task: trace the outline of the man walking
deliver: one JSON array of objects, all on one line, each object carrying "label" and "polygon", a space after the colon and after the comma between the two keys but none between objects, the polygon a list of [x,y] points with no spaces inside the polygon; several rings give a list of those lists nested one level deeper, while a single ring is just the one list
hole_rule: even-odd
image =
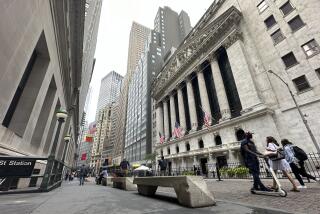
[{"label": "man walking", "polygon": [[166,175],[167,163],[168,162],[164,159],[164,155],[163,157],[162,155],[161,160],[159,160],[160,174],[160,176],[165,176]]},{"label": "man walking", "polygon": [[125,177],[129,176],[128,175],[128,171],[130,167],[130,163],[124,158],[121,162],[120,164],[121,174]]},{"label": "man walking", "polygon": [[84,181],[87,173],[86,170],[85,165],[83,164],[80,169],[79,175],[80,183],[79,185],[84,185]]},{"label": "man walking", "polygon": [[243,157],[244,161],[246,167],[249,168],[249,172],[252,174],[253,178],[254,181],[252,190],[267,191],[271,191],[271,190],[264,186],[264,185],[261,181],[259,176],[260,174],[259,162],[258,157],[265,157],[259,152],[258,152],[256,147],[253,141],[252,140],[252,133],[248,132],[245,134],[245,138],[241,143],[241,153]]}]

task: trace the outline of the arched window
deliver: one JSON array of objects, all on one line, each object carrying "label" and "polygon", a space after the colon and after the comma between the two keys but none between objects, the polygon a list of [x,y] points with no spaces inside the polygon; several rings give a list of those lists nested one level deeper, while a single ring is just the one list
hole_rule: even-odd
[{"label": "arched window", "polygon": [[198,141],[199,148],[204,148],[204,143],[202,139]]},{"label": "arched window", "polygon": [[176,153],[179,153],[179,146],[176,146]]},{"label": "arched window", "polygon": [[171,151],[170,152],[170,147],[168,147],[167,150],[167,154],[170,155]]},{"label": "arched window", "polygon": [[190,144],[188,143],[186,143],[186,151],[190,151]]},{"label": "arched window", "polygon": [[218,135],[216,136],[215,137],[215,144],[217,145],[221,145],[222,143],[221,137]]},{"label": "arched window", "polygon": [[245,131],[244,133],[243,129],[237,129],[235,135],[236,133],[236,137],[238,141],[240,141],[244,139],[245,137]]}]

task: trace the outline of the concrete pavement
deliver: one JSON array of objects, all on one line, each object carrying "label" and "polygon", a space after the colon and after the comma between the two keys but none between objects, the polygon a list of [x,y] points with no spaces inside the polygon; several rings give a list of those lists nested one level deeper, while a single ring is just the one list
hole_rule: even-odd
[{"label": "concrete pavement", "polygon": [[79,186],[77,181],[64,183],[63,187],[48,193],[18,194],[14,195],[0,195],[0,214],[48,214],[54,213],[65,214],[70,214],[74,213],[81,214],[89,213],[126,214],[162,213],[168,214],[215,213],[231,213],[235,214],[252,213],[260,213],[264,214],[279,213],[286,213],[276,209],[270,210],[257,207],[254,208],[248,205],[234,203],[218,200],[217,206],[193,209],[182,207],[178,203],[174,193],[169,189],[160,189],[156,197],[152,198],[139,195],[136,191],[128,192],[108,187],[95,185],[93,182],[88,182],[83,186]]}]

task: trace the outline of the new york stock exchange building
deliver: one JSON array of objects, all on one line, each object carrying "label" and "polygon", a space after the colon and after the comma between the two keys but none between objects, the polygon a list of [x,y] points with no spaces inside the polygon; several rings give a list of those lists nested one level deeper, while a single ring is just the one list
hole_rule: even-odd
[{"label": "new york stock exchange building", "polygon": [[[220,167],[232,162],[241,162],[240,143],[246,131],[254,132],[253,139],[261,152],[265,151],[267,136],[272,136],[279,141],[285,137],[308,152],[316,152],[315,147],[290,94],[291,90],[317,141],[320,142],[320,104],[319,100],[320,96],[320,56],[319,51],[320,31],[319,24],[314,20],[320,20],[319,14],[312,9],[320,7],[320,2],[315,0],[305,1],[286,0],[244,1],[220,0],[213,3],[175,52],[165,64],[153,82],[152,89],[152,97],[154,105],[153,116],[153,143],[159,159],[162,154],[168,161],[170,169],[189,169],[197,165],[204,173],[207,166],[218,163]],[[174,130],[179,126],[182,130],[182,136],[174,137]],[[205,123],[206,114],[210,115],[209,124]]]}]

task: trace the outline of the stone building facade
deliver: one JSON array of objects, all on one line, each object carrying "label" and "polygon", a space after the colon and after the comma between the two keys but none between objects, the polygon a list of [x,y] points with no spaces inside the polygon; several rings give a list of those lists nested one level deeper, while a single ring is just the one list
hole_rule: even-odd
[{"label": "stone building facade", "polygon": [[[166,140],[163,144],[156,142],[155,149],[159,155],[163,155],[168,161],[170,169],[200,166],[202,172],[206,172],[206,164],[213,164],[218,163],[221,167],[231,162],[240,160],[240,142],[243,138],[246,130],[254,133],[254,139],[259,149],[263,152],[266,145],[265,138],[270,135],[278,139],[287,138],[308,152],[316,150],[291,97],[287,86],[276,76],[267,70],[271,70],[285,81],[293,93],[305,116],[317,141],[320,142],[320,134],[317,130],[320,126],[320,114],[318,110],[320,106],[320,82],[319,78],[320,58],[319,52],[320,30],[319,23],[320,17],[315,8],[320,8],[320,2],[316,0],[305,1],[289,0],[264,0],[255,1],[215,0],[163,68],[160,74],[153,83],[152,95],[156,102],[157,124],[157,133],[164,133]],[[172,132],[177,121],[184,131],[182,138],[172,138]],[[204,123],[204,112],[212,116],[211,124],[207,127]]]},{"label": "stone building facade", "polygon": [[[0,9],[1,48],[0,61],[1,68],[0,75],[0,122],[0,155],[11,156],[35,156],[46,157],[50,154],[58,123],[55,112],[61,108],[68,112],[68,117],[62,126],[55,155],[58,160],[62,158],[65,146],[63,138],[66,135],[71,135],[71,140],[68,145],[65,163],[68,167],[72,167],[75,159],[76,141],[78,134],[79,116],[79,88],[81,88],[84,25],[85,17],[85,1],[64,1],[43,0],[45,1],[30,0],[32,1],[2,1]],[[40,170],[39,175],[43,174],[46,162],[39,161],[34,168]],[[28,186],[28,182],[24,179],[22,183],[18,182],[18,188]],[[38,178],[38,183],[42,181]]]}]

